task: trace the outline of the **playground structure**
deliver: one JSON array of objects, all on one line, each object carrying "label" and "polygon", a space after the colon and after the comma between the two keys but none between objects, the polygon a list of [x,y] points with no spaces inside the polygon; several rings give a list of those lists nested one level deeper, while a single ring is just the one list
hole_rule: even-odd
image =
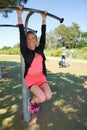
[{"label": "playground structure", "polygon": [[[24,73],[25,69],[24,71],[25,65],[24,60],[21,54],[21,59],[22,73],[22,82],[23,86],[22,84],[23,88],[22,86],[23,98],[23,109],[24,121],[28,122],[30,119],[30,114],[27,109],[28,109],[28,100],[30,97],[29,89],[28,91],[26,87],[25,88],[24,77]],[[25,32],[26,34],[27,30],[30,30],[35,32],[35,33],[38,31],[28,28],[28,23],[31,16],[35,13],[39,13],[39,14],[43,13],[43,11],[35,9],[29,8],[23,8],[23,10],[28,12],[28,13],[25,20]],[[16,10],[20,8],[15,7],[0,7],[0,11],[7,11],[5,12]],[[57,20],[61,23],[65,20],[62,18],[60,18],[52,14],[48,13],[47,12],[47,16],[49,16]],[[18,25],[0,25],[0,27],[18,27]],[[1,68],[1,64],[0,67],[0,77],[2,77]]]}]

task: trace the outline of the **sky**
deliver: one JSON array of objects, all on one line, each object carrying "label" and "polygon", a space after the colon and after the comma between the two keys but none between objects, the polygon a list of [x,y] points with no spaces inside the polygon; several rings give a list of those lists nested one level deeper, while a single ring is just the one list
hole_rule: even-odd
[{"label": "sky", "polygon": [[[53,14],[59,17],[63,17],[64,19],[63,25],[64,23],[67,26],[71,26],[72,24],[72,22],[78,23],[81,31],[87,31],[87,0],[42,0],[44,1],[38,0],[28,0],[28,3],[24,6],[28,8],[33,8],[41,10],[47,10],[48,12]],[[11,47],[18,43],[19,43],[19,30],[15,28],[2,28],[1,26],[0,31],[0,48],[2,48],[4,46],[11,46]],[[41,15],[36,13],[37,14],[32,15],[28,24],[28,27],[33,29],[38,30],[38,31],[37,35],[40,36],[41,24]],[[4,18],[1,13],[0,16],[0,25],[3,24],[12,24],[16,25],[17,23],[17,16],[16,11],[12,11],[14,12],[10,13],[8,18]],[[53,30],[60,25],[59,21],[56,20],[52,18],[48,17],[47,18],[47,32],[50,32],[48,31]],[[24,23],[26,16],[28,12],[23,12],[23,23]]]}]

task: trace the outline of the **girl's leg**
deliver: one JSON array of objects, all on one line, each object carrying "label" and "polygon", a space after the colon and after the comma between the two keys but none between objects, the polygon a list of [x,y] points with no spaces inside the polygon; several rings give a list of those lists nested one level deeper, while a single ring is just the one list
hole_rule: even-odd
[{"label": "girl's leg", "polygon": [[30,90],[35,96],[31,101],[32,105],[33,104],[37,103],[36,104],[42,103],[46,101],[46,96],[42,89],[37,85],[33,85]]},{"label": "girl's leg", "polygon": [[46,96],[46,100],[50,100],[52,97],[52,93],[50,88],[48,84],[49,83],[44,83],[39,87],[42,89]]}]

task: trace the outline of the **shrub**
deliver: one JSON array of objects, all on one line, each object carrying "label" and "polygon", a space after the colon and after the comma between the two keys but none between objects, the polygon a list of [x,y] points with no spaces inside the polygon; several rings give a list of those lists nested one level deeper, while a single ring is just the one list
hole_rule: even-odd
[{"label": "shrub", "polygon": [[87,47],[87,42],[85,40],[81,40],[77,43],[76,48],[82,49],[80,48]]},{"label": "shrub", "polygon": [[16,54],[14,55],[20,54],[20,49],[18,48],[8,48],[10,49],[5,48],[7,49],[2,49],[0,50],[0,54],[9,54],[13,55]]}]

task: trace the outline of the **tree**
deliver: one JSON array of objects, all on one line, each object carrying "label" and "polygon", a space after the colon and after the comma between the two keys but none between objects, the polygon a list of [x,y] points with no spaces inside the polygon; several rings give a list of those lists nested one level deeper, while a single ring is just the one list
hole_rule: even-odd
[{"label": "tree", "polygon": [[54,32],[55,32],[55,35],[61,39],[61,42],[62,46],[67,46],[65,47],[70,48],[75,47],[75,46],[77,42],[79,37],[80,37],[80,33],[81,33],[79,29],[79,25],[75,23],[71,23],[73,24],[69,27],[68,27],[63,24],[62,24],[58,27],[56,28]]},{"label": "tree", "polygon": [[14,45],[13,48],[19,48],[20,47],[20,43],[18,43]]},{"label": "tree", "polygon": [[16,6],[17,4],[26,3],[27,3],[28,0],[1,0],[0,2],[0,6],[6,7],[7,6]]},{"label": "tree", "polygon": [[5,46],[0,50],[7,50],[11,48],[12,47]]},{"label": "tree", "polygon": [[[19,4],[24,4],[22,3],[26,4],[28,0],[0,0],[0,6],[6,7],[7,6],[8,7],[13,6],[17,6]],[[1,11],[3,12],[0,12],[4,15],[3,16],[7,17],[8,16],[8,12]],[[10,10],[10,12],[11,12],[11,11]]]},{"label": "tree", "polygon": [[87,47],[87,42],[86,41],[82,39],[83,40],[81,40],[77,43],[76,48],[80,48],[79,49],[83,47]]},{"label": "tree", "polygon": [[62,46],[69,46],[66,44],[68,44],[70,37],[70,29],[66,26],[63,24],[60,25],[60,26],[56,28],[54,32],[58,39],[61,39],[61,42]]},{"label": "tree", "polygon": [[71,31],[70,32],[71,37],[70,38],[72,41],[72,47],[74,47],[74,49],[76,45],[80,36],[81,32],[79,28],[80,28],[78,24],[74,22],[73,22],[71,27],[70,28]]},{"label": "tree", "polygon": [[58,46],[58,41],[56,37],[56,36],[53,31],[50,31],[50,32],[46,34],[46,47],[52,47],[56,49],[57,49],[59,45]]},{"label": "tree", "polygon": [[87,43],[87,32],[82,32],[81,36]]}]

